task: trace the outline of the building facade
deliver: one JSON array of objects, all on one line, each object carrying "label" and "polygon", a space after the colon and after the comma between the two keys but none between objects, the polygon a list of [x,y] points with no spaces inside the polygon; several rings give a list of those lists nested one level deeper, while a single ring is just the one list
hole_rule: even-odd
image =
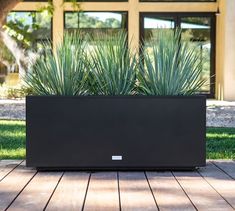
[{"label": "building facade", "polygon": [[[100,1],[83,0],[80,4],[80,13],[78,8],[75,8],[73,3],[60,0],[53,0],[54,8],[53,17],[49,20],[42,17],[33,16],[40,21],[44,26],[37,38],[37,44],[47,39],[51,39],[54,46],[61,41],[64,32],[81,29],[91,34],[95,31],[113,33],[124,28],[128,31],[128,35],[129,43],[132,49],[138,52],[140,44],[142,40],[149,41],[156,30],[163,30],[167,28],[174,28],[178,27],[182,29],[183,37],[189,37],[192,44],[197,44],[202,55],[201,59],[204,65],[203,73],[203,77],[207,78],[210,84],[201,91],[209,97],[224,100],[235,100],[235,4],[235,0],[137,0],[115,0],[111,1],[99,0]],[[48,5],[46,1],[25,1],[18,4],[13,11],[15,16],[20,13],[25,14],[38,11],[38,8]]]}]

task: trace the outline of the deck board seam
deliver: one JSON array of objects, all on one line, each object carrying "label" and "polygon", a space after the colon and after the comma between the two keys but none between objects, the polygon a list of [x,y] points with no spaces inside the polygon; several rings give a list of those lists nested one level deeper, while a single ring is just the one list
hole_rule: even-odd
[{"label": "deck board seam", "polygon": [[13,171],[20,165],[25,161],[23,160],[13,168],[3,177],[2,178],[1,180],[0,178],[0,182],[2,182],[4,178],[5,178]]},{"label": "deck board seam", "polygon": [[209,162],[217,168],[228,176],[233,180],[235,180],[235,178],[233,177],[223,169],[216,164],[215,165],[214,161],[211,161]]},{"label": "deck board seam", "polygon": [[160,211],[160,209],[154,194],[151,186],[146,173],[144,170],[144,174],[147,182],[152,195],[155,203],[158,210],[159,211]]},{"label": "deck board seam", "polygon": [[122,211],[121,204],[121,199],[120,186],[119,176],[119,172],[117,170],[117,178],[118,188],[119,202],[119,210]]},{"label": "deck board seam", "polygon": [[35,172],[34,174],[29,180],[23,187],[19,192],[14,198],[11,202],[7,207],[5,210],[8,210],[10,207],[18,197],[24,190],[33,179],[37,174],[39,172]]},{"label": "deck board seam", "polygon": [[179,185],[186,196],[189,200],[192,205],[195,209],[197,211],[198,211],[198,209],[191,199],[187,193],[184,189],[182,185],[180,183],[177,178],[172,171],[171,173],[175,179],[176,181]]},{"label": "deck board seam", "polygon": [[81,210],[84,211],[85,207],[86,200],[89,188],[91,178],[91,174],[92,174],[90,171],[89,176],[86,189],[84,198],[83,203]]},{"label": "deck board seam", "polygon": [[197,170],[198,174],[202,177],[213,190],[217,192],[216,193],[230,206],[234,211],[235,209],[231,204],[230,204],[226,198],[222,196],[219,192],[206,178]]},{"label": "deck board seam", "polygon": [[58,181],[50,196],[43,210],[44,211],[46,210],[51,200],[51,199],[53,196],[56,190],[60,183],[60,182],[62,179],[65,173],[66,172],[63,172]]}]

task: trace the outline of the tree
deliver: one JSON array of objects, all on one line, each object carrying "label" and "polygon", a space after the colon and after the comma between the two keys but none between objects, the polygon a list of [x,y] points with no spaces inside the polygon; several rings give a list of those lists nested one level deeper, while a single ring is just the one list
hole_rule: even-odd
[{"label": "tree", "polygon": [[20,70],[23,68],[23,62],[25,58],[23,60],[24,55],[23,51],[17,47],[17,43],[7,34],[3,27],[6,22],[6,20],[8,13],[21,1],[19,0],[0,0],[0,6],[1,4],[0,11],[0,38],[8,49],[12,54],[15,58]]},{"label": "tree", "polygon": [[[18,65],[19,73],[23,76],[29,66],[29,63],[32,64],[32,58],[37,56],[32,50],[30,41],[35,38],[35,34],[28,31],[28,27],[32,27],[37,30],[37,24],[32,26],[27,25],[24,21],[19,18],[16,18],[16,21],[6,21],[9,14],[13,9],[21,0],[0,0],[0,44],[2,44],[0,50],[0,62],[5,65],[8,64],[9,69],[9,63],[7,59],[12,58],[10,63],[15,63]],[[68,28],[76,26],[76,27],[95,28],[119,28],[122,23],[114,18],[108,18],[103,20],[98,17],[94,17],[90,16],[85,13],[82,13],[79,15],[80,19],[78,22],[78,18],[77,14],[69,14],[68,16],[69,20],[67,24],[68,24]],[[48,0],[48,5],[37,9],[40,13],[47,12],[52,17],[54,10],[53,0]],[[79,5],[76,0],[68,0],[65,2],[72,2],[74,10],[80,10]],[[11,33],[11,37],[9,34],[9,30],[15,32],[15,35]],[[23,39],[18,40],[18,35],[22,35]],[[5,56],[11,52],[12,56],[10,57]],[[43,17],[44,22],[45,21],[46,17]],[[50,16],[48,20],[51,20]],[[79,26],[77,25],[79,21]],[[47,26],[50,24],[46,24]]]},{"label": "tree", "polygon": [[[20,45],[19,44],[16,39],[15,39],[8,34],[5,27],[3,26],[6,24],[6,20],[9,13],[18,3],[22,1],[23,0],[0,0],[0,39],[5,46],[11,53],[15,59],[16,62],[19,68],[19,72],[22,77],[25,73],[29,65],[32,62],[31,58],[35,56],[37,55],[31,51],[26,51],[25,48]],[[41,8],[37,9],[41,12],[47,10],[50,15],[52,15],[54,11],[53,1],[52,0],[48,0],[48,6]],[[70,0],[70,2],[74,3],[74,9],[75,9],[79,8],[79,4],[74,0]]]},{"label": "tree", "polygon": [[24,75],[24,74],[29,63],[29,60],[24,49],[19,47],[17,43],[6,31],[3,26],[5,25],[7,16],[8,14],[21,0],[0,0],[0,6],[1,4],[0,11],[0,38],[11,53],[14,57],[17,64],[19,68],[19,71],[20,75]]}]

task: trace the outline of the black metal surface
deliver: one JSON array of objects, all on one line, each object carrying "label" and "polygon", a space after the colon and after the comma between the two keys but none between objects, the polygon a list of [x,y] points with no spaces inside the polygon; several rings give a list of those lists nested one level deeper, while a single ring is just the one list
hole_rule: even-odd
[{"label": "black metal surface", "polygon": [[[52,96],[31,96],[26,99],[27,144],[27,155],[26,164],[30,167],[35,167],[43,169],[60,169],[73,168],[90,170],[95,169],[107,169],[111,170],[120,169],[157,169],[161,168],[166,169],[184,169],[205,166],[206,154],[205,138],[206,132],[206,100],[205,96],[185,96],[170,97],[136,96],[94,96],[74,97]],[[122,156],[122,160],[112,160],[112,156]]]}]

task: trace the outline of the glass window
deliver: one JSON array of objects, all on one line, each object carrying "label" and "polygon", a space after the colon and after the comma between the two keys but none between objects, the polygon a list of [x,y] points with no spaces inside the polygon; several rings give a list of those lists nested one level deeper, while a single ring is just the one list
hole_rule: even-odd
[{"label": "glass window", "polygon": [[151,54],[152,56],[152,48],[151,43],[153,40],[157,42],[157,36],[156,36],[159,30],[163,30],[174,29],[175,27],[175,21],[173,17],[164,17],[158,16],[160,17],[144,17],[144,38],[145,42],[144,51],[148,52],[150,56]]},{"label": "glass window", "polygon": [[154,39],[157,31],[166,29],[171,29],[175,28],[175,19],[172,17],[164,17],[158,16],[160,17],[144,17],[144,37],[145,41],[149,41],[150,39]]},{"label": "glass window", "polygon": [[142,37],[141,39],[145,40],[145,44],[144,49],[151,53],[151,47],[148,43],[156,38],[155,33],[160,30],[165,30],[174,28],[179,27],[182,29],[182,39],[189,40],[192,47],[197,49],[200,54],[200,63],[202,64],[203,70],[201,77],[208,80],[211,84],[203,87],[201,91],[209,96],[214,97],[215,81],[214,77],[215,71],[215,36],[214,32],[215,28],[215,18],[214,14],[202,14],[198,15],[194,13],[195,14],[179,13],[167,13],[142,13],[141,16],[141,33]]},{"label": "glass window", "polygon": [[127,12],[65,12],[65,31],[72,32],[78,30],[79,30],[85,34],[89,34],[91,36],[95,39],[98,34],[99,36],[103,33],[110,35],[114,34],[124,29],[125,31],[127,28]]},{"label": "glass window", "polygon": [[[77,2],[126,2],[129,0],[77,0]],[[71,2],[71,0],[63,0],[66,2]]]},{"label": "glass window", "polygon": [[[182,17],[181,20],[182,35],[182,39],[186,39],[191,41],[191,46],[197,50],[200,54],[200,62],[203,68],[203,72],[201,76],[201,77],[210,81],[211,77],[210,71],[211,67],[211,43],[212,45],[211,38],[211,19],[207,17]],[[207,93],[211,91],[209,86],[204,86],[202,91]]]}]

